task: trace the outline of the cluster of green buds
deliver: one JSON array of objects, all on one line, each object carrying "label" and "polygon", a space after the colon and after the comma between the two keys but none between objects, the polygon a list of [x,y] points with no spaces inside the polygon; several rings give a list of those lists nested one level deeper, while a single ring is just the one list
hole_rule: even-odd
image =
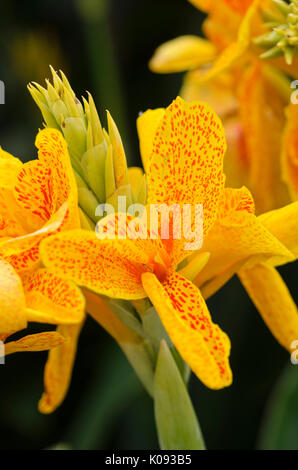
[{"label": "cluster of green buds", "polygon": [[271,31],[254,39],[254,43],[258,46],[267,50],[260,57],[264,59],[272,59],[284,55],[286,61],[288,65],[292,64],[294,56],[298,56],[298,0],[292,0],[288,3],[283,0],[272,0],[272,2],[276,8],[276,12],[268,11],[264,10],[262,13],[265,21],[265,26]]},{"label": "cluster of green buds", "polygon": [[96,210],[99,205],[107,203],[113,205],[117,212],[117,206],[118,196],[125,196],[127,206],[137,202],[141,204],[146,204],[146,180],[140,169],[136,176],[136,171],[134,171],[134,181],[130,181],[130,173],[127,167],[127,162],[120,134],[114,121],[109,112],[107,112],[108,130],[103,129],[99,117],[94,101],[90,93],[88,93],[88,99],[82,98],[82,103],[78,100],[64,73],[60,71],[60,76],[51,68],[53,83],[46,79],[46,89],[37,83],[30,84],[28,88],[34,100],[40,109],[44,120],[45,126],[57,129],[61,131],[68,145],[69,152],[78,187],[79,202],[83,227],[87,225],[92,228],[99,218],[96,214]]}]

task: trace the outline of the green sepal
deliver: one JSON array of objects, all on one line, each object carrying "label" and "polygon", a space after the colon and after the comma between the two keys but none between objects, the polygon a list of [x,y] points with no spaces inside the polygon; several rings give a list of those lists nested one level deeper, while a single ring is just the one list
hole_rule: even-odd
[{"label": "green sepal", "polygon": [[105,172],[106,150],[105,145],[106,144],[102,143],[86,151],[82,157],[81,164],[83,171],[84,178],[97,197],[100,203],[104,203],[106,198],[105,197],[106,192],[105,189]]},{"label": "green sepal", "polygon": [[97,223],[98,219],[95,214],[96,214],[96,210],[99,205],[99,202],[92,191],[86,188],[80,187],[82,188],[78,188],[78,194],[79,204],[80,206],[83,210],[94,223]]},{"label": "green sepal", "polygon": [[66,141],[67,141],[71,158],[77,160],[75,161],[80,162],[82,156],[86,151],[86,129],[85,124],[82,118],[73,117],[69,117],[64,119],[64,120],[61,124],[62,130]]}]

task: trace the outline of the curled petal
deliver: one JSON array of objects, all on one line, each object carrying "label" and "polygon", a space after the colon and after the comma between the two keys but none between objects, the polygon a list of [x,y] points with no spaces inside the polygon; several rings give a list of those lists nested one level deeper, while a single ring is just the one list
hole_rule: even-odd
[{"label": "curled petal", "polygon": [[60,334],[56,332],[45,332],[26,336],[16,341],[12,341],[5,344],[5,356],[16,352],[37,352],[57,348],[65,342],[65,338]]},{"label": "curled petal", "polygon": [[230,343],[228,337],[212,321],[206,304],[199,291],[192,283],[176,273],[169,276],[162,285],[154,274],[146,273],[141,277],[144,287],[148,295],[159,314],[162,321],[171,339],[183,358],[189,365],[193,371],[206,386],[213,389],[219,389],[230,385],[232,381],[232,375],[228,360],[230,352]]},{"label": "curled petal", "polygon": [[213,61],[216,56],[216,48],[208,41],[199,37],[189,35],[187,36],[182,36],[163,44],[157,48],[149,64],[150,69],[154,72],[165,73],[179,72],[193,69]]},{"label": "curled petal", "polygon": [[56,333],[63,337],[65,342],[59,347],[51,350],[45,367],[44,380],[45,391],[42,396],[39,402],[39,410],[41,413],[48,414],[54,411],[63,402],[69,387],[76,353],[78,340],[82,325],[82,323],[78,325],[59,326]]}]

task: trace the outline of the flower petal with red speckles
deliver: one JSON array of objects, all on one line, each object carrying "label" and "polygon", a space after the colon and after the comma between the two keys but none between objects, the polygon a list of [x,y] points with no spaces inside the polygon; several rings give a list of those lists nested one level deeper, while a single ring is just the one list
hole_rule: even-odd
[{"label": "flower petal with red speckles", "polygon": [[23,277],[23,284],[25,293],[28,316],[28,321],[53,324],[72,324],[79,323],[83,320],[85,313],[85,303],[84,298],[80,290],[75,284],[70,281],[66,281],[59,278],[56,274],[45,269],[41,269]]},{"label": "flower petal with red speckles", "polygon": [[61,346],[65,342],[65,338],[60,334],[56,332],[45,332],[26,336],[16,341],[12,341],[5,344],[5,355],[7,355],[18,352],[35,352],[48,350],[54,348]]},{"label": "flower petal with red speckles", "polygon": [[171,339],[183,358],[189,365],[193,371],[206,386],[213,389],[219,389],[230,385],[232,381],[232,375],[228,360],[230,352],[230,342],[226,334],[221,331],[219,327],[212,322],[208,309],[200,292],[192,283],[176,273],[169,276],[162,285],[153,273],[145,273],[142,277],[144,288],[156,309]]}]

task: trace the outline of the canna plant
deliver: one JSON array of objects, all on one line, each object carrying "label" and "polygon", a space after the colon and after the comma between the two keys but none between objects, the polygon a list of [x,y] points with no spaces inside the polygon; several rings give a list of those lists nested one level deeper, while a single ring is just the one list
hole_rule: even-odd
[{"label": "canna plant", "polygon": [[[39,160],[23,165],[11,156],[0,194],[3,236],[0,240],[0,257],[4,267],[11,275],[7,282],[1,275],[1,305],[9,328],[0,332],[2,341],[31,321],[58,325],[57,332],[41,334],[33,347],[30,336],[24,339],[23,349],[50,349],[44,377],[45,390],[39,404],[40,412],[51,413],[62,403],[69,387],[79,334],[86,314],[90,314],[118,343],[153,400],[160,446],[164,449],[204,449],[205,445],[187,390],[189,367],[207,387],[218,390],[232,383],[232,373],[229,366],[230,342],[226,334],[213,322],[205,300],[236,273],[243,277],[243,283],[262,305],[266,300],[259,298],[264,294],[261,267],[272,274],[266,287],[284,289],[281,304],[289,295],[284,285],[276,282],[274,267],[297,259],[297,232],[293,218],[281,227],[280,223],[297,211],[296,203],[260,217],[255,216],[253,199],[247,188],[233,189],[225,186],[223,163],[226,147],[225,134],[221,121],[211,107],[199,102],[188,103],[178,97],[167,109],[149,110],[138,119],[138,130],[144,170],[134,168],[128,169],[123,145],[116,125],[108,113],[108,132],[102,128],[92,96],[80,103],[63,73],[59,76],[52,69],[53,83],[47,82],[46,89],[35,83],[28,88],[41,111],[46,129],[38,133]],[[173,223],[170,238],[163,240],[159,225],[152,240],[148,234],[147,220],[132,215],[129,208],[132,203],[181,207],[203,205],[203,241],[196,251],[185,248],[186,238],[176,239]],[[286,311],[267,315],[266,321],[279,341],[286,347],[298,333],[297,308],[291,299]],[[16,321],[13,298],[16,291],[22,300],[22,325]],[[107,209],[107,203],[119,213],[105,216],[97,208]],[[12,211],[11,225],[5,224],[8,207],[19,209]],[[118,196],[126,198],[126,207],[118,212]],[[9,352],[23,347],[8,341],[6,348]],[[255,276],[253,284],[248,285],[244,276],[252,272]],[[112,228],[115,233],[114,239],[100,238]],[[20,231],[19,222],[24,220],[31,223]]]},{"label": "canna plant", "polygon": [[[212,324],[203,299],[190,280],[196,279],[210,257],[204,250],[192,259],[182,269],[178,266],[189,253],[178,253],[182,248],[173,241],[165,246],[159,242],[136,240],[99,240],[96,235],[85,231],[76,231],[58,235],[43,243],[41,251],[44,263],[64,278],[73,280],[88,292],[87,296],[96,304],[101,295],[133,301],[139,328],[151,342],[155,358],[162,354],[163,349],[158,353],[161,341],[167,341],[171,350],[175,346],[181,355],[204,383],[213,388],[219,388],[231,381],[230,371],[222,360],[229,356],[229,344],[216,325]],[[225,148],[221,126],[213,112],[205,105],[194,103],[189,105],[179,98],[166,110],[147,111],[138,121],[141,150],[148,183],[148,203],[204,203],[204,234],[207,238],[221,210],[225,213],[224,217],[233,227],[235,216],[239,216],[236,233],[225,249],[231,253],[230,261],[224,251],[221,255],[229,264],[252,265],[261,260],[292,261],[295,257],[255,218],[252,198],[247,190],[223,190],[222,158]],[[158,386],[155,381],[148,389],[156,400],[156,416],[159,429],[160,442],[164,440],[164,425],[159,418],[164,404],[159,403]],[[218,331],[218,339],[223,346],[214,345],[214,349],[204,345],[204,331]],[[120,215],[114,220],[104,219],[97,225],[98,229],[114,224],[116,231]],[[190,300],[196,298],[196,310],[200,311],[200,317],[190,311],[191,303],[187,299],[189,294]],[[223,270],[223,265],[216,266],[217,275]],[[167,333],[159,323],[156,311]],[[235,247],[235,240],[238,235],[240,239]],[[222,359],[218,362],[215,350]],[[160,369],[156,368],[156,374],[160,377]],[[174,171],[173,163],[180,166]],[[172,273],[176,266],[178,274]],[[148,301],[148,296],[156,310]],[[200,332],[201,323],[203,336]],[[218,154],[215,149],[221,149]]]}]

